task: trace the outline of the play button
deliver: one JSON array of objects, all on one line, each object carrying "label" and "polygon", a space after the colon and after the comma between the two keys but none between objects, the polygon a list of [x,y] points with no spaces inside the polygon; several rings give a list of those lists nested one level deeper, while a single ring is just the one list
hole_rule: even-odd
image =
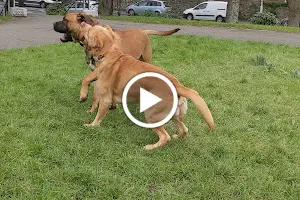
[{"label": "play button", "polygon": [[[169,121],[174,115],[176,111],[178,103],[178,97],[176,89],[170,80],[164,76],[160,74],[152,72],[148,72],[139,74],[134,77],[128,82],[123,91],[122,100],[123,109],[130,120],[137,125],[147,128],[155,128],[163,125]],[[126,105],[130,103],[131,104],[139,104],[139,113],[136,108]]]},{"label": "play button", "polygon": [[156,96],[142,88],[140,88],[140,113],[143,112],[154,105],[161,101],[162,99]]}]

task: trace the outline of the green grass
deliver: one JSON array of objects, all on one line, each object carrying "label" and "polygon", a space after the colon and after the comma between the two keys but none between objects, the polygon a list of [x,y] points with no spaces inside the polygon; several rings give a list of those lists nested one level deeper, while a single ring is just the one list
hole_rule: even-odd
[{"label": "green grass", "polygon": [[[185,121],[189,131],[187,138],[177,141],[171,141],[162,149],[151,151],[143,151],[143,146],[157,141],[157,136],[150,130],[135,126],[125,115],[121,107],[109,113],[98,128],[84,128],[83,124],[94,119],[95,114],[86,113],[91,103],[91,94],[88,102],[82,104],[78,103],[81,79],[89,72],[84,60],[84,54],[80,45],[74,43],[49,45],[16,50],[0,51],[1,72],[0,129],[0,199],[166,199],[298,199],[300,195],[300,100],[299,89],[300,79],[291,74],[293,69],[300,69],[300,48],[262,43],[214,39],[210,37],[183,36],[151,37],[153,49],[153,63],[174,75],[185,85],[198,91],[210,106],[215,120],[215,132],[211,133],[201,117],[190,101],[188,113]],[[170,134],[175,133],[174,124],[168,123],[167,130]],[[268,72],[264,63],[272,64],[276,70]],[[258,58],[264,62],[255,62]]]},{"label": "green grass", "polygon": [[11,16],[0,16],[0,23],[9,21],[13,19],[13,17]]},{"label": "green grass", "polygon": [[101,19],[112,20],[126,21],[140,23],[166,24],[177,25],[183,25],[205,27],[226,27],[231,28],[246,29],[265,30],[274,31],[285,32],[296,33],[300,33],[300,28],[298,27],[287,27],[279,26],[261,25],[246,23],[239,23],[235,24],[231,23],[220,23],[212,21],[208,21],[192,20],[191,21],[183,19],[164,18],[162,17],[155,17],[133,16],[101,16]]}]

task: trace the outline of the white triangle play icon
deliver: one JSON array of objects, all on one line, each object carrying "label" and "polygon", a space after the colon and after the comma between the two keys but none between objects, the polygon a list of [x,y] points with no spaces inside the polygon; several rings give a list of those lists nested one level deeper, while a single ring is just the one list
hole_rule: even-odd
[{"label": "white triangle play icon", "polygon": [[156,96],[142,88],[140,88],[140,113],[143,112],[154,105],[161,101],[162,99]]}]

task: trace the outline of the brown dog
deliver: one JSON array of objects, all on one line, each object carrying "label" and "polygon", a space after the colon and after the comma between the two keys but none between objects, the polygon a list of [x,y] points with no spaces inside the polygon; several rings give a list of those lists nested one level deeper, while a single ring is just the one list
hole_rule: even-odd
[{"label": "brown dog", "polygon": [[[152,51],[150,42],[149,35],[157,35],[166,36],[171,35],[175,33],[181,29],[178,28],[173,30],[167,31],[144,30],[136,29],[128,29],[123,31],[117,30],[112,30],[112,34],[114,34],[114,39],[115,43],[120,50],[124,53],[128,54],[147,63],[151,63],[152,57]],[[80,35],[80,23],[84,22],[92,26],[100,25],[96,20],[89,16],[84,13],[69,13],[64,16],[63,21],[55,22],[53,25],[55,31],[65,34],[61,37],[61,41],[65,42],[72,41],[78,42],[81,40]],[[88,58],[87,61],[90,66],[91,63],[91,59]]]},{"label": "brown dog", "polygon": [[[98,91],[93,94],[97,96],[94,98],[93,107],[95,107],[99,103],[97,116],[91,124],[87,124],[86,126],[98,126],[106,114],[110,105],[113,103],[121,103],[122,93],[127,83],[136,75],[146,72],[155,72],[163,75],[171,81],[175,87],[179,96],[180,96],[179,103],[185,97],[191,99],[198,110],[203,116],[212,132],[214,128],[214,122],[210,110],[205,102],[195,90],[183,86],[176,78],[159,68],[148,63],[142,62],[135,59],[131,56],[123,53],[114,42],[113,36],[109,27],[94,26],[84,33],[83,34],[85,39],[83,43],[85,49],[91,53],[96,60],[96,76],[97,80],[95,89]],[[160,98],[165,99],[172,99],[173,95],[169,92],[164,90],[164,86],[162,82],[151,78],[147,79],[141,79],[141,81],[135,83],[135,87],[126,95],[131,102],[138,102],[140,97],[139,88],[147,88],[148,91],[154,94],[160,94]],[[170,102],[166,101],[162,101],[159,107],[153,106],[145,111],[145,118],[148,123],[154,123],[160,120],[161,116],[165,116],[169,112]],[[159,135],[159,141],[154,144],[146,145],[145,149],[150,150],[155,148],[164,146],[170,138],[163,126],[152,129]],[[181,116],[176,115],[175,117],[179,131],[179,136],[182,137],[186,135],[187,129],[182,120],[182,115],[178,114]],[[88,89],[88,85],[82,85],[81,98],[85,98]],[[182,109],[186,106],[179,106],[179,114]]]}]

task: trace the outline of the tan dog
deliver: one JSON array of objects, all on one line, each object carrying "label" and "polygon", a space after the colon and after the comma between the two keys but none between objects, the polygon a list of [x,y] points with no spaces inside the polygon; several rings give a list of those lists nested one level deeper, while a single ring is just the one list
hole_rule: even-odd
[{"label": "tan dog", "polygon": [[[115,30],[110,29],[111,34],[117,47],[124,53],[128,54],[147,63],[151,63],[152,59],[152,50],[150,42],[149,35],[155,35],[166,36],[171,35],[175,33],[181,29],[178,28],[173,30],[167,31],[144,30],[136,29],[128,29],[123,31]],[[67,42],[71,41],[80,42],[83,38],[82,32],[86,32],[86,30],[92,26],[101,25],[96,20],[89,16],[84,13],[69,13],[64,16],[62,21],[55,22],[53,25],[55,31],[65,34],[61,38],[61,42]],[[85,50],[86,56],[86,62],[92,71],[95,69],[95,62],[92,56]],[[83,79],[83,85],[89,85],[93,80],[95,82],[96,74],[91,73]],[[87,94],[84,98],[80,98],[80,102],[84,102],[87,98]],[[91,26],[81,26],[82,21],[83,22]]]},{"label": "tan dog", "polygon": [[[94,98],[93,107],[96,107],[99,102],[99,104],[97,116],[91,124],[87,124],[86,126],[98,126],[106,114],[110,105],[113,103],[121,103],[122,93],[127,83],[136,75],[146,72],[155,72],[163,75],[171,81],[175,87],[179,96],[181,96],[178,103],[180,104],[177,115],[175,117],[179,131],[179,135],[174,138],[186,136],[187,130],[182,120],[183,113],[186,106],[181,104],[186,104],[186,100],[181,98],[185,97],[191,99],[198,110],[203,116],[212,132],[214,128],[214,122],[210,111],[206,103],[198,94],[195,90],[185,87],[174,77],[163,70],[151,64],[139,61],[135,59],[131,56],[123,53],[114,42],[113,36],[109,27],[94,26],[87,31],[84,35],[85,39],[83,43],[86,50],[92,54],[96,60],[96,76],[97,80],[95,89],[98,90],[93,94],[97,96]],[[133,91],[129,92],[127,97],[133,102],[138,102],[140,93],[139,92],[140,87],[145,88],[150,92],[154,94],[160,94],[160,98],[165,99],[172,99],[173,95],[163,89],[164,87],[162,82],[150,78],[148,79],[142,79],[138,82],[136,82]],[[166,116],[169,111],[170,106],[168,101],[162,101],[159,107],[153,106],[145,111],[145,116],[147,123],[154,123],[160,120],[161,116]],[[159,141],[154,144],[146,145],[145,149],[150,150],[155,148],[164,146],[170,138],[163,126],[152,129],[159,135]],[[81,98],[85,98],[88,89],[88,85],[82,85]]]}]

